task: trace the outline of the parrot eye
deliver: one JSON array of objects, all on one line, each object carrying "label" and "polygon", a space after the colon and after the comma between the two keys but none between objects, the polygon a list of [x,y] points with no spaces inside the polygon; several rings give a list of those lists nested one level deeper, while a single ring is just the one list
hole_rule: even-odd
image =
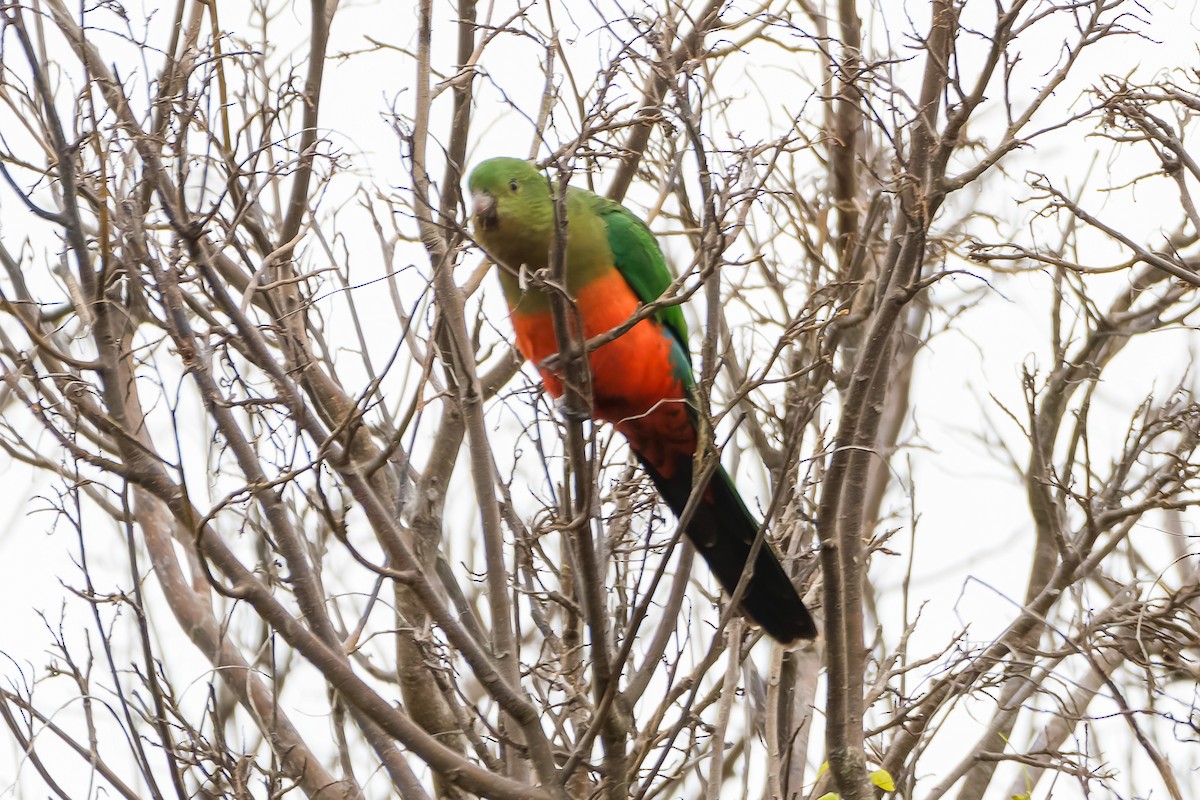
[{"label": "parrot eye", "polygon": [[519,185],[516,179],[511,179],[509,183],[509,190],[515,193],[519,190]]}]

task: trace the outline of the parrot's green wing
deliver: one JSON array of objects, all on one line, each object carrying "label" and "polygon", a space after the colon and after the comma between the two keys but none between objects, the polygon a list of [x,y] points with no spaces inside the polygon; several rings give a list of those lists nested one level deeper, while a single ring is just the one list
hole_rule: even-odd
[{"label": "parrot's green wing", "polygon": [[[673,278],[652,233],[642,220],[620,204],[596,196],[596,210],[604,223],[615,266],[643,303],[649,303],[659,299],[672,283]],[[687,325],[680,305],[662,307],[653,316],[672,333],[690,362]]]}]

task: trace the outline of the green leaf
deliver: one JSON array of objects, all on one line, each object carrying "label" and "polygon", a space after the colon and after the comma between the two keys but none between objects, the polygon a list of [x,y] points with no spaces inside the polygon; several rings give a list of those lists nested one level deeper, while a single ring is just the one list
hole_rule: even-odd
[{"label": "green leaf", "polygon": [[817,799],[820,800],[840,800],[840,795],[834,792],[829,792]]},{"label": "green leaf", "polygon": [[1022,794],[1013,794],[1010,800],[1030,800],[1032,794],[1028,793],[1024,793]]},{"label": "green leaf", "polygon": [[[829,762],[824,760],[819,767],[816,777],[818,779],[827,773],[829,769]],[[822,797],[817,800],[824,800]]]},{"label": "green leaf", "polygon": [[882,769],[871,772],[869,778],[872,784],[886,792],[895,792],[895,781],[888,771]]}]

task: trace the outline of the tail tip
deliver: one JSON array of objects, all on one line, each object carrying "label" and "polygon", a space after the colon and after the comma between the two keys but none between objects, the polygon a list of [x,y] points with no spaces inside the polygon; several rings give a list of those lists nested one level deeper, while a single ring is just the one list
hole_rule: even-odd
[{"label": "tail tip", "polygon": [[747,613],[747,618],[761,629],[771,638],[781,645],[787,647],[796,645],[803,641],[808,641],[816,639],[819,633],[815,620],[806,608],[802,608],[796,613],[785,615],[773,613],[762,619]]}]

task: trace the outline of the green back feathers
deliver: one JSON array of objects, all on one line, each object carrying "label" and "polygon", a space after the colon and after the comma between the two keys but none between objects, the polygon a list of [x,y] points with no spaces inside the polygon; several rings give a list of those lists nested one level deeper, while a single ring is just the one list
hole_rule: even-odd
[{"label": "green back feathers", "polygon": [[[525,265],[534,270],[547,264],[554,219],[552,189],[557,188],[529,162],[512,158],[493,158],[480,163],[470,174],[469,187],[474,199],[474,228],[476,238],[488,252],[514,271]],[[567,273],[569,286],[584,285],[604,270],[616,268],[642,303],[658,300],[673,280],[655,237],[641,219],[621,205],[581,188],[567,189],[568,227]],[[674,305],[657,310],[653,316],[670,331],[687,355],[687,326],[680,306]],[[519,290],[515,275],[501,273],[507,294]]]},{"label": "green back feathers", "polygon": [[[581,189],[575,189],[578,193],[587,197],[588,201],[596,204],[596,211],[605,223],[607,238],[614,264],[640,300],[644,303],[652,302],[662,296],[672,282],[672,276],[666,264],[665,259],[652,233],[642,220],[622,205]],[[679,342],[685,353],[689,353],[687,341],[688,335],[687,325],[680,304],[659,308],[654,317],[667,327]]]}]

